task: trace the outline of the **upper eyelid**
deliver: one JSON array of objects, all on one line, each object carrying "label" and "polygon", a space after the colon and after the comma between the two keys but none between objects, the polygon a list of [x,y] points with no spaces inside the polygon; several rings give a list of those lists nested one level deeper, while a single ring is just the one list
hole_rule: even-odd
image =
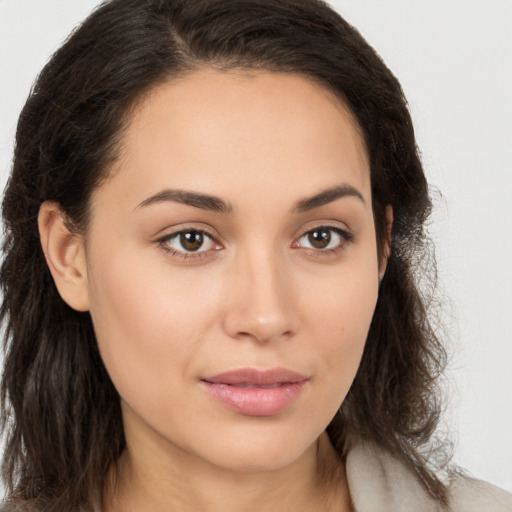
[{"label": "upper eyelid", "polygon": [[320,227],[337,228],[349,231],[351,230],[350,225],[353,222],[347,222],[349,219],[342,220],[336,216],[332,217],[329,216],[313,218],[310,220],[301,221],[300,226],[297,230],[298,232],[303,231],[305,232]]},{"label": "upper eyelid", "polygon": [[156,241],[160,241],[172,238],[179,235],[179,234],[194,231],[201,233],[209,237],[217,243],[222,243],[218,241],[220,237],[215,234],[210,229],[203,227],[187,226],[180,227],[166,228],[160,231],[155,237]]},{"label": "upper eyelid", "polygon": [[203,229],[193,228],[187,228],[183,229],[180,229],[176,231],[173,231],[167,234],[162,235],[162,238],[172,238],[177,236],[183,233],[192,232],[197,232],[208,236],[213,239],[216,238],[208,231]]},{"label": "upper eyelid", "polygon": [[354,239],[354,234],[352,230],[345,225],[347,224],[340,225],[334,221],[322,221],[324,222],[315,223],[310,226],[306,228],[302,228],[295,236],[295,240],[299,239],[303,236],[315,230],[320,229],[329,229],[334,231],[348,236]]}]

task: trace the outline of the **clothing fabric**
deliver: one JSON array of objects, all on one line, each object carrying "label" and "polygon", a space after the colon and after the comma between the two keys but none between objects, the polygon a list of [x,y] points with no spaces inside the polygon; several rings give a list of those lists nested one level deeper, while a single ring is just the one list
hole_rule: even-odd
[{"label": "clothing fabric", "polygon": [[[429,495],[416,476],[402,462],[373,444],[358,444],[347,453],[346,468],[349,489],[356,512],[447,512],[440,504]],[[455,475],[449,485],[449,512],[512,512],[512,494],[486,482],[460,475]]]},{"label": "clothing fabric", "polygon": [[[449,509],[445,509],[429,495],[417,478],[402,462],[373,444],[359,444],[348,452],[346,462],[346,471],[349,489],[355,512],[512,512],[512,494],[486,482],[459,475],[454,477],[449,486]],[[15,509],[5,505],[0,508],[0,512],[24,512],[23,507]]]}]

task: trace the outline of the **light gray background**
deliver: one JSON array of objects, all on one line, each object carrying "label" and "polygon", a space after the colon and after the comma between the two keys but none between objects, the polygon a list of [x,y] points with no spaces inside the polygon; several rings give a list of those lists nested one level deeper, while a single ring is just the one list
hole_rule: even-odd
[{"label": "light gray background", "polygon": [[[451,302],[444,307],[452,361],[448,374],[448,385],[451,396],[444,426],[456,440],[455,460],[475,475],[512,491],[512,337],[510,331],[512,312],[512,218],[510,203],[512,183],[512,0],[338,0],[331,2],[376,48],[401,81],[411,108],[429,181],[443,192],[431,228],[432,235],[436,242],[441,291],[448,294]],[[0,183],[2,187],[8,175],[16,120],[34,78],[46,60],[78,22],[99,2],[95,0],[0,0]]]}]

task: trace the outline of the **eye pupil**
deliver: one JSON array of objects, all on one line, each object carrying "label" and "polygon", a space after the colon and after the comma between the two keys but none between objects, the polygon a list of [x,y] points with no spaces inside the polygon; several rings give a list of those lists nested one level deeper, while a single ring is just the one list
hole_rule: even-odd
[{"label": "eye pupil", "polygon": [[331,240],[331,234],[330,230],[324,229],[316,229],[318,230],[311,231],[308,235],[308,240],[312,246],[318,249],[322,249],[326,248],[329,244]]},{"label": "eye pupil", "polygon": [[195,231],[187,231],[189,232],[184,232],[180,234],[180,243],[185,250],[190,251],[196,251],[200,249],[204,242],[204,236],[201,232]]}]

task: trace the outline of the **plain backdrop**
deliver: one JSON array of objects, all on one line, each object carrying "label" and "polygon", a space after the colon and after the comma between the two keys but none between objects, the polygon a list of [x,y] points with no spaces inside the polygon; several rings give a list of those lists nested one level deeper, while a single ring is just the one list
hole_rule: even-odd
[{"label": "plain backdrop", "polygon": [[[430,230],[437,247],[440,292],[449,298],[444,303],[444,319],[447,331],[446,342],[452,357],[447,379],[450,397],[444,425],[455,441],[455,461],[477,476],[512,491],[512,337],[510,331],[512,315],[512,215],[511,211],[512,165],[512,0],[338,0],[331,3],[379,52],[390,68],[399,78],[409,101],[428,178],[443,196],[436,193],[436,210]],[[9,170],[16,119],[38,71],[75,25],[98,4],[98,0],[0,0],[0,184],[3,188]]]}]

